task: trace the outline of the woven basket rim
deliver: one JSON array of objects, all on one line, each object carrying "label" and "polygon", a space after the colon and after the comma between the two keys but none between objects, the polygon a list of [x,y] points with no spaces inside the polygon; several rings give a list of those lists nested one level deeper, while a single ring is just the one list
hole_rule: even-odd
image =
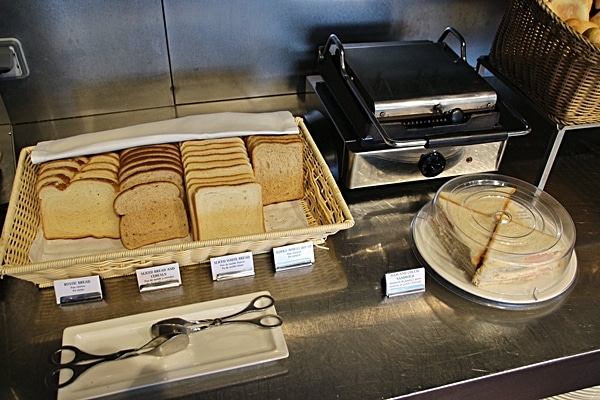
[{"label": "woven basket rim", "polygon": [[[257,234],[210,240],[196,241],[167,245],[155,245],[137,249],[108,252],[96,254],[20,265],[5,263],[9,242],[6,238],[13,233],[13,226],[16,216],[23,184],[22,177],[34,146],[25,147],[21,150],[10,199],[9,207],[2,233],[2,239],[0,243],[0,257],[2,257],[1,275],[10,275],[14,276],[78,266],[88,265],[97,268],[102,263],[109,263],[113,267],[121,264],[125,265],[129,263],[143,263],[154,258],[163,258],[169,255],[187,254],[196,250],[219,251],[226,251],[232,248],[248,247],[265,248],[280,242],[309,240],[323,242],[327,236],[352,227],[355,222],[338,186],[325,161],[301,118],[296,116],[296,121],[306,147],[310,152],[311,168],[319,170],[322,183],[328,186],[328,192],[324,200],[334,206],[338,214],[330,223],[326,223],[282,231],[275,231]],[[38,283],[40,287],[48,286],[48,282]],[[200,263],[207,260],[202,260],[194,263]],[[301,201],[306,203],[306,198]]]}]

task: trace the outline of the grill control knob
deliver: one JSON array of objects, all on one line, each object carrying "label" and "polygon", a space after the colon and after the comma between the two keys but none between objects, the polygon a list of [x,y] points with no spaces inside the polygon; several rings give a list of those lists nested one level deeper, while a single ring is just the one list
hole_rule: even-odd
[{"label": "grill control knob", "polygon": [[464,122],[465,118],[465,115],[463,111],[459,108],[455,108],[450,111],[449,112],[450,119],[452,123],[460,123]]},{"label": "grill control knob", "polygon": [[434,177],[438,175],[444,171],[446,165],[446,161],[443,155],[437,151],[433,151],[429,153],[422,154],[418,162],[418,166],[423,176],[428,177]]}]

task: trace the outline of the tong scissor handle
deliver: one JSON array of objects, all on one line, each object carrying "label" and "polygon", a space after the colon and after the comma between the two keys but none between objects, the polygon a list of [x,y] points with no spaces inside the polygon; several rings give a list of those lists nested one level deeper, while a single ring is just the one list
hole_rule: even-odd
[{"label": "tong scissor handle", "polygon": [[252,300],[245,308],[238,312],[219,318],[220,320],[224,320],[236,317],[237,316],[251,312],[257,311],[261,311],[265,310],[274,305],[275,300],[272,296],[268,295],[260,295]]},{"label": "tong scissor handle", "polygon": [[[96,361],[100,360],[104,361],[115,360],[123,356],[136,350],[137,349],[127,349],[108,354],[100,355],[88,353],[72,345],[65,345],[58,348],[49,356],[49,360],[52,365],[59,366],[66,366],[80,364],[87,365]],[[66,356],[66,360],[62,359]]]},{"label": "tong scissor handle", "polygon": [[218,318],[214,319],[212,323],[203,327],[200,330],[208,328],[225,324],[238,323],[245,323],[258,325],[259,327],[266,328],[273,328],[281,326],[283,324],[283,320],[280,316],[272,314],[267,314],[251,319],[233,320]]},{"label": "tong scissor handle", "polygon": [[[275,299],[269,295],[260,295],[252,300],[241,310],[227,316],[197,320],[191,320],[179,317],[170,318],[159,321],[153,324],[151,328],[151,332],[153,336],[168,333],[182,333],[189,334],[201,331],[217,326],[221,325],[231,319],[247,313],[266,310],[274,305]],[[264,328],[273,328],[281,325],[283,321],[278,315],[263,315],[257,318],[246,320],[233,320],[230,322],[244,322],[254,324]]]},{"label": "tong scissor handle", "polygon": [[277,315],[263,315],[256,318],[244,320],[233,320],[231,319],[247,313],[265,310],[274,305],[275,299],[269,295],[262,295],[255,298],[243,309],[235,313],[222,317],[193,321],[192,324],[187,325],[187,329],[191,333],[197,332],[228,323],[248,323],[257,325],[263,328],[272,328],[281,326],[283,322],[282,318]]},{"label": "tong scissor handle", "polygon": [[[127,349],[112,353],[103,355],[98,355],[86,352],[72,345],[64,345],[55,350],[49,358],[50,363],[55,366],[46,376],[46,385],[51,388],[58,389],[66,386],[70,384],[78,378],[82,374],[89,369],[99,364],[107,361],[111,361],[127,357],[131,354],[135,354],[137,349]],[[65,372],[68,376],[67,380],[60,381],[61,372]],[[64,356],[67,360],[62,360]]]}]

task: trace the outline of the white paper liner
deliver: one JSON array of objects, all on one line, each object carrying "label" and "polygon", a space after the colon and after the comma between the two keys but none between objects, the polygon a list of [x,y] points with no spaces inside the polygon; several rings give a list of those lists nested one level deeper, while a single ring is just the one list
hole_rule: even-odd
[{"label": "white paper liner", "polygon": [[[104,239],[88,238],[64,240],[66,239],[45,240],[41,226],[30,250],[30,259],[32,263],[44,262],[110,252],[117,252],[126,250],[119,239]],[[265,228],[266,232],[291,230],[292,229],[305,228],[309,226],[301,201],[297,200],[269,205],[264,207]],[[192,241],[190,237],[182,239],[175,239],[151,245],[171,245]]]},{"label": "white paper liner", "polygon": [[85,134],[81,134],[66,138],[38,143],[31,153],[31,160],[33,164],[37,164],[56,159],[96,154],[138,146],[162,143],[170,143],[191,140],[237,136],[293,134],[298,134],[298,126],[292,114],[288,111],[279,111],[266,113],[243,113],[227,112],[190,116]]}]

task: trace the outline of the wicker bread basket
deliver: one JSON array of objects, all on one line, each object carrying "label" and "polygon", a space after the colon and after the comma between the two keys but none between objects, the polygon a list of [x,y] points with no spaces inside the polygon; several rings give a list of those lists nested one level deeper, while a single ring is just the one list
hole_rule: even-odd
[{"label": "wicker bread basket", "polygon": [[30,156],[33,147],[23,149],[20,156],[0,244],[0,255],[2,259],[1,276],[6,275],[33,282],[40,287],[51,287],[54,280],[96,275],[105,278],[134,274],[136,269],[175,262],[182,266],[203,263],[212,257],[249,251],[255,254],[267,252],[275,247],[312,240],[315,244],[323,243],[328,236],[353,226],[354,221],[334,179],[302,120],[296,118],[304,145],[304,180],[305,196],[302,202],[310,227],[216,240],[199,241],[167,246],[152,246],[144,248],[36,263],[31,263],[29,256],[30,248],[38,232],[40,221],[38,200],[35,189],[37,165],[32,164]]},{"label": "wicker bread basket", "polygon": [[489,61],[497,70],[556,122],[563,125],[578,125],[600,122],[600,48],[589,41],[564,22],[540,0],[510,0],[491,48]]}]

